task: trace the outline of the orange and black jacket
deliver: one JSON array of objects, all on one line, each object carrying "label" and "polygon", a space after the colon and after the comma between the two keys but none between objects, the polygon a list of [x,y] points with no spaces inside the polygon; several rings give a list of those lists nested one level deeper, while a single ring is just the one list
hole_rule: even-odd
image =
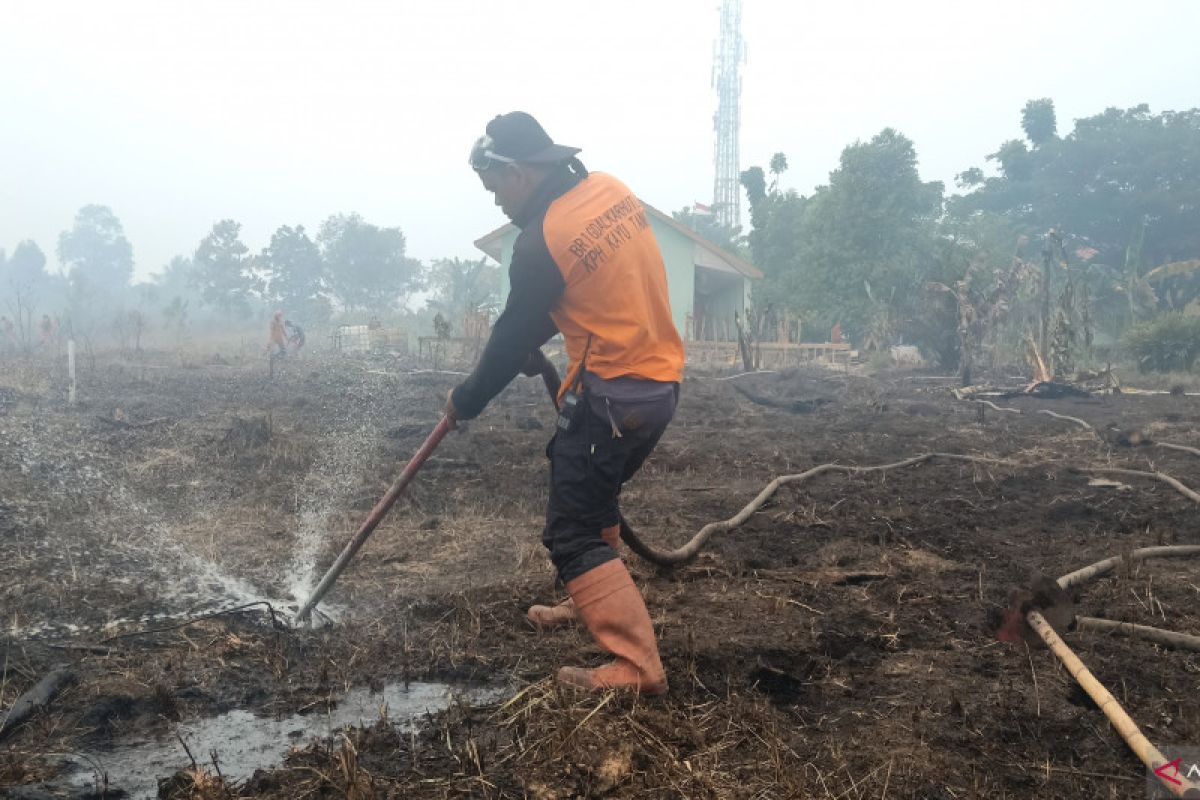
[{"label": "orange and black jacket", "polygon": [[587,174],[575,160],[573,170],[566,166],[551,175],[514,221],[519,229],[509,270],[510,294],[472,376],[453,391],[452,401],[459,419],[472,419],[513,379],[530,354],[556,333],[563,333],[570,365],[561,392],[571,391],[586,356],[586,370],[602,379],[628,377],[660,382],[679,382],[682,376],[683,346],[671,317],[665,267],[643,206],[619,180],[601,173]]}]

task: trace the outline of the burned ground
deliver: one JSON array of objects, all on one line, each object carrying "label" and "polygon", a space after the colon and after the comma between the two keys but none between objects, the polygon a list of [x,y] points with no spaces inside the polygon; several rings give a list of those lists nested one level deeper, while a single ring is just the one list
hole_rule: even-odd
[{"label": "burned ground", "polygon": [[[1056,575],[1142,545],[1199,543],[1196,505],[1162,482],[1129,477],[1096,486],[1082,468],[1108,466],[1162,470],[1195,487],[1198,458],[1185,452],[1102,440],[1073,424],[1037,414],[1002,414],[953,399],[944,383],[898,374],[871,378],[817,370],[726,379],[690,375],[676,422],[623,498],[629,520],[659,547],[679,546],[707,523],[731,517],[775,477],[829,462],[871,466],[935,450],[1009,460],[1015,464],[937,462],[865,476],[826,475],[782,488],[742,526],[713,538],[696,561],[662,571],[626,553],[658,628],[672,689],[665,700],[573,696],[545,680],[560,664],[598,661],[599,653],[581,631],[537,632],[523,620],[524,607],[560,597],[538,539],[553,415],[540,384],[520,378],[482,417],[449,436],[328,598],[340,622],[314,630],[277,627],[263,605],[179,626],[197,615],[265,599],[280,615],[321,572],[436,421],[455,375],[401,372],[391,363],[317,360],[288,364],[273,381],[255,366],[175,367],[166,356],[132,364],[113,359],[84,372],[80,406],[67,408],[62,380],[42,365],[24,365],[0,380],[0,604],[5,643],[0,705],[5,707],[56,663],[70,663],[78,679],[43,713],[0,743],[0,788],[52,780],[64,752],[100,751],[115,737],[162,734],[176,722],[240,708],[265,716],[320,712],[353,687],[417,680],[486,682],[505,688],[495,705],[454,705],[411,733],[380,721],[295,750],[282,766],[230,787],[196,773],[177,774],[163,796],[308,797],[470,796],[1071,798],[1140,796],[1144,770],[1049,653],[996,643],[987,621],[1034,572]],[[1077,632],[1067,639],[1153,741],[1162,745],[1200,742],[1200,654]],[[1080,612],[1200,634],[1197,563],[1152,560],[1089,584],[1078,592]],[[1044,408],[1087,420],[1100,430],[1144,431],[1157,440],[1200,446],[1200,403],[1191,396],[1123,396],[1003,401],[1029,412]]]}]

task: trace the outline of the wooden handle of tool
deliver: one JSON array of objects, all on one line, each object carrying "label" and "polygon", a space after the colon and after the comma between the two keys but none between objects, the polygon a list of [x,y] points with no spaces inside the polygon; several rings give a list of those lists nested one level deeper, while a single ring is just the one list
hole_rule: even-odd
[{"label": "wooden handle of tool", "polygon": [[[1098,706],[1129,747],[1152,772],[1167,762],[1166,758],[1145,736],[1112,695],[1094,676],[1053,629],[1038,611],[1030,611],[1026,617],[1029,624],[1066,668],[1072,676]],[[1176,796],[1182,798],[1190,791],[1200,791],[1190,780],[1180,774],[1178,786],[1159,775],[1162,785]]]},{"label": "wooden handle of tool", "polygon": [[1084,616],[1079,616],[1075,618],[1078,631],[1094,631],[1148,641],[1168,647],[1190,650],[1200,652],[1200,637],[1132,623]]},{"label": "wooden handle of tool", "polygon": [[[1067,589],[1108,573],[1123,563],[1125,557],[1118,555],[1100,561],[1062,576],[1057,581],[1062,588]],[[1136,562],[1155,558],[1180,557],[1193,557],[1200,556],[1200,545],[1170,545],[1139,548],[1129,554],[1130,560]]]}]

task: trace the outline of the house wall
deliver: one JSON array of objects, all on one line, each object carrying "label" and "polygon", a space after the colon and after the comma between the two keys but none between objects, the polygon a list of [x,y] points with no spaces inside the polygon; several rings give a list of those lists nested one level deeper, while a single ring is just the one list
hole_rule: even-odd
[{"label": "house wall", "polygon": [[666,267],[671,314],[677,330],[682,338],[686,338],[686,323],[693,310],[695,277],[694,254],[695,245],[692,241],[666,226],[656,218],[650,216],[652,229],[658,242]]},{"label": "house wall", "polygon": [[746,305],[746,285],[750,282],[743,277],[732,281],[726,286],[709,293],[708,312],[712,320],[708,338],[716,339],[724,335],[736,337],[734,317],[735,312],[740,316],[744,316]]}]

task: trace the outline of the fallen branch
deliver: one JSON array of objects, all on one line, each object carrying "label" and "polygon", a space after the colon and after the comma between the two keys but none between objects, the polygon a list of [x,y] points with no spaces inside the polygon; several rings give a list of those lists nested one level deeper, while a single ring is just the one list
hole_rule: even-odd
[{"label": "fallen branch", "polygon": [[998,412],[1018,414],[1018,415],[1023,413],[1020,409],[999,406],[993,402],[985,399],[977,399],[970,401],[984,405]]},{"label": "fallen branch", "polygon": [[1175,392],[1168,390],[1152,390],[1140,389],[1133,387],[1121,387],[1121,393],[1124,395],[1138,396],[1139,395],[1170,395],[1195,396],[1200,396],[1200,392]]},{"label": "fallen branch", "polygon": [[139,429],[154,426],[170,420],[167,416],[136,423],[110,417],[97,415],[96,419],[111,426],[122,429]]},{"label": "fallen branch", "polygon": [[1049,382],[1053,380],[1053,375],[1046,366],[1036,342],[1030,334],[1026,333],[1026,343],[1031,355],[1031,362],[1034,368],[1034,378],[1033,382],[1030,386],[1036,386],[1038,383]]},{"label": "fallen branch", "polygon": [[750,375],[776,374],[776,370],[750,370],[752,371],[738,373],[730,376],[716,377],[699,377],[698,380],[727,381]]},{"label": "fallen branch", "polygon": [[1040,382],[1036,381],[1023,389],[1021,394],[1042,399],[1059,399],[1065,397],[1075,397],[1084,398],[1091,397],[1091,393],[1074,385],[1057,381],[1044,381]]},{"label": "fallen branch", "polygon": [[1083,472],[1094,472],[1153,478],[1166,483],[1194,502],[1200,503],[1200,494],[1189,488],[1173,477],[1165,473],[1156,471],[1152,472],[1117,468],[1085,468]]},{"label": "fallen branch", "polygon": [[1200,651],[1200,637],[1138,624],[1084,616],[1076,617],[1077,628],[1082,631],[1095,631],[1108,634],[1117,635],[1148,641],[1170,647],[1196,651]]},{"label": "fallen branch", "polygon": [[[1067,589],[1109,572],[1124,562],[1124,556],[1117,555],[1074,571],[1057,579],[1060,588]],[[1185,557],[1200,556],[1200,545],[1174,545],[1172,546],[1158,546],[1135,549],[1129,555],[1130,561],[1140,561],[1155,558],[1179,556]]]},{"label": "fallen branch", "polygon": [[107,656],[117,652],[112,648],[97,645],[81,644],[57,643],[47,643],[46,646],[51,649],[69,651],[73,651],[91,653]]},{"label": "fallen branch", "polygon": [[[1021,410],[1013,408],[999,406],[993,402],[979,397],[973,397],[955,390],[955,394],[958,399],[981,404],[999,412],[1022,414]],[[1046,409],[1039,409],[1037,413],[1074,423],[1091,432],[1099,439],[1104,440],[1091,424],[1079,418],[1060,414]],[[1159,447],[1187,453],[1200,457],[1200,448],[1164,442],[1148,442]]]},{"label": "fallen branch", "polygon": [[1153,442],[1154,445],[1165,448],[1188,453],[1200,457],[1200,449],[1187,446],[1163,442]]},{"label": "fallen branch", "polygon": [[74,673],[65,666],[58,666],[45,675],[38,683],[17,698],[7,713],[0,717],[0,739],[3,739],[29,718],[36,710],[49,704],[63,687],[74,681]]},{"label": "fallen branch", "polygon": [[1040,409],[1036,412],[1059,419],[1073,422],[1090,431],[1095,432],[1094,426],[1079,418],[1063,415],[1050,410]]},{"label": "fallen branch", "polygon": [[[448,370],[424,369],[418,369],[405,372],[399,372],[395,374],[411,376],[426,374],[461,376],[469,376],[470,373],[460,371]],[[390,374],[388,373],[380,372],[377,374]]]},{"label": "fallen branch", "polygon": [[893,470],[920,464],[933,460],[943,460],[1013,466],[1018,464],[1014,461],[977,456],[936,452],[922,454],[894,463],[871,466],[854,466],[829,463],[814,467],[802,473],[776,477],[749,503],[732,518],[707,524],[683,546],[669,551],[660,550],[646,543],[625,519],[621,518],[621,537],[634,553],[656,565],[666,567],[674,567],[694,559],[708,539],[715,534],[728,531],[741,525],[753,514],[783,485],[803,482],[829,472],[839,472],[845,474],[863,474]]}]

